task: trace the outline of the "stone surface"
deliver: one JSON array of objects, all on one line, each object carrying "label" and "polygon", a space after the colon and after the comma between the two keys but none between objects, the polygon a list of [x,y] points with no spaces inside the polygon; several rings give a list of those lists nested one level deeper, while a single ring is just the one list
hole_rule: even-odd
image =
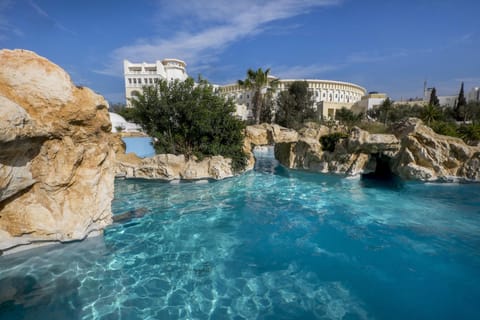
[{"label": "stone surface", "polygon": [[187,180],[214,179],[218,180],[234,176],[231,166],[231,159],[218,156],[207,157],[200,161],[196,159],[186,159],[184,155],[161,154],[148,158],[140,158],[132,153],[117,156],[117,161],[116,172],[117,176],[122,176],[128,178],[160,179],[163,180]]},{"label": "stone surface", "polygon": [[345,175],[355,175],[374,172],[379,160],[387,162],[392,172],[405,180],[430,181],[461,181],[480,182],[480,147],[467,145],[460,139],[437,134],[418,119],[409,119],[393,125],[394,134],[371,134],[356,127],[350,130],[348,138],[343,139],[338,142],[333,152],[323,151],[318,138],[329,132],[325,128],[309,126],[300,130],[298,141],[283,142],[275,144],[275,157],[286,167],[326,173],[333,173]]},{"label": "stone surface", "polygon": [[461,139],[437,134],[419,119],[412,118],[395,124],[393,129],[401,143],[401,147],[399,153],[393,158],[392,165],[392,171],[404,179],[428,181],[475,181],[480,182],[480,147],[467,145]]},{"label": "stone surface", "polygon": [[111,222],[111,201],[113,197],[113,187],[115,156],[106,100],[89,89],[75,86],[66,72],[56,65],[32,52],[23,50],[0,50],[0,57],[0,158],[0,250],[6,252],[20,246],[42,242],[78,240],[99,232]]},{"label": "stone surface", "polygon": [[396,151],[399,149],[399,143],[395,136],[391,135],[372,135],[365,131],[358,128],[353,128],[350,132],[348,138],[342,139],[336,146],[333,152],[323,150],[319,138],[331,131],[324,128],[320,127],[316,129],[312,128],[308,128],[300,130],[301,135],[298,141],[278,143],[275,146],[275,157],[284,165],[290,168],[295,168],[312,171],[326,173],[331,173],[352,176],[364,173],[369,173],[375,170],[377,156]]},{"label": "stone surface", "polygon": [[[220,156],[207,157],[201,160],[195,159],[187,159],[182,155],[162,154],[149,158],[140,158],[133,154],[125,154],[125,149],[115,136],[115,148],[117,155],[116,175],[120,177],[171,180],[177,180],[181,179],[186,180],[211,179],[218,180],[234,176],[235,174],[231,168],[231,159]],[[263,124],[260,125],[247,126],[244,134],[245,136],[243,149],[247,155],[247,165],[244,171],[252,170],[255,163],[255,159],[252,151],[255,146],[271,145],[278,142],[295,141],[298,139],[298,132],[277,125]]]},{"label": "stone surface", "polygon": [[263,124],[247,126],[245,130],[245,139],[251,144],[255,146],[272,145],[276,143],[283,142],[290,142],[298,140],[298,133],[294,130],[282,127],[278,125],[274,124],[267,124],[265,123]]}]

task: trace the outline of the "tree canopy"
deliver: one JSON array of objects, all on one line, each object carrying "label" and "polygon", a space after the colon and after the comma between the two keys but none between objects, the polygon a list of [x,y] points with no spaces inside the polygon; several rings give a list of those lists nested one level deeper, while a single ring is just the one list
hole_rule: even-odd
[{"label": "tree canopy", "polygon": [[163,80],[152,86],[145,86],[142,93],[136,94],[131,100],[133,107],[133,118],[148,134],[155,138],[154,146],[157,153],[185,154],[187,157],[196,156],[201,159],[205,156],[220,155],[232,158],[232,168],[237,171],[242,170],[246,164],[246,156],[243,150],[243,135],[244,123],[233,116],[235,109],[233,102],[215,94],[212,86],[207,81],[202,80],[196,85],[193,79],[189,78],[183,82],[179,81],[168,82]]},{"label": "tree canopy", "polygon": [[352,111],[344,107],[341,108],[341,109],[337,111],[335,115],[335,119],[341,121],[339,122],[349,127],[359,124],[363,117],[363,114],[356,114]]},{"label": "tree canopy", "polygon": [[278,81],[276,79],[272,80],[269,77],[270,70],[268,67],[264,72],[261,67],[256,71],[249,69],[247,71],[247,76],[245,80],[238,80],[238,84],[243,87],[252,91],[253,96],[252,99],[253,111],[256,125],[262,122],[270,122],[272,117],[271,110],[271,106],[265,98],[268,98],[268,93],[274,90]]},{"label": "tree canopy", "polygon": [[434,87],[431,92],[429,103],[429,105],[438,106],[440,105],[440,103],[436,93],[436,88]]},{"label": "tree canopy", "polygon": [[453,111],[454,111],[454,115],[456,120],[459,121],[466,121],[467,114],[466,111],[467,102],[464,93],[464,84],[462,81],[456,104]]},{"label": "tree canopy", "polygon": [[277,102],[278,104],[278,109],[276,113],[275,122],[285,127],[297,129],[306,121],[311,120],[316,120],[318,117],[314,107],[313,94],[308,89],[308,83],[305,81],[295,81],[290,86],[287,91],[280,92]]}]

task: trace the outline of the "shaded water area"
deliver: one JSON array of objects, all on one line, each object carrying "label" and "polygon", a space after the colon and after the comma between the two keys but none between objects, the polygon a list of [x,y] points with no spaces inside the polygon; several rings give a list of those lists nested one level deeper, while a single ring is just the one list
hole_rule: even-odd
[{"label": "shaded water area", "polygon": [[256,170],[239,177],[211,183],[164,183],[156,181],[117,180],[113,210],[116,215],[128,213],[106,230],[104,236],[66,245],[50,246],[0,258],[0,319],[480,319],[480,185],[425,184],[353,179],[286,170],[266,153],[257,154]]}]

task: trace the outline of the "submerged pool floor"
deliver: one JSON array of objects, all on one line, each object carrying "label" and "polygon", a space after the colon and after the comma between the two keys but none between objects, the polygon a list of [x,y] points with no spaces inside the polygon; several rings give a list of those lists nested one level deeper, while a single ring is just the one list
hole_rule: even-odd
[{"label": "submerged pool floor", "polygon": [[270,159],[260,158],[254,171],[239,177],[217,182],[172,184],[152,181],[134,180],[116,180],[113,208],[115,215],[138,209],[142,216],[116,223],[107,229],[104,236],[72,244],[45,247],[0,258],[0,319],[463,319],[480,319],[480,185],[421,184],[348,179],[286,170]]}]

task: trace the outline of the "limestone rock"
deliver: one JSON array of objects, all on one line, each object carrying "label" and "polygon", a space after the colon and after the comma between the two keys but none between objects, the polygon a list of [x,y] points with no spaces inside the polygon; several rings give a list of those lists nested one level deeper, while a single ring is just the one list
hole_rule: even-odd
[{"label": "limestone rock", "polygon": [[467,145],[461,139],[437,134],[430,128],[424,125],[422,120],[411,118],[395,124],[394,131],[401,142],[401,149],[397,156],[393,158],[392,165],[392,170],[402,178],[411,180],[432,181],[451,181],[455,180],[466,181],[476,181],[480,182],[480,147]]},{"label": "limestone rock", "polygon": [[23,50],[0,50],[0,57],[0,158],[0,250],[7,251],[19,246],[40,242],[77,240],[99,232],[111,222],[111,201],[113,197],[113,188],[115,156],[110,131],[111,127],[107,109],[107,102],[89,89],[75,86],[66,72],[56,65],[32,52]]},{"label": "limestone rock", "polygon": [[275,146],[275,156],[280,163],[290,168],[297,168],[317,172],[338,174],[351,176],[374,171],[376,166],[376,160],[379,155],[390,153],[395,153],[399,148],[399,142],[395,136],[391,135],[372,135],[365,131],[358,128],[352,129],[348,138],[341,140],[336,146],[333,152],[323,150],[318,137],[322,136],[319,132],[324,133],[330,132],[322,128],[319,130],[310,127],[299,131],[302,133],[298,141],[293,142],[277,143]]},{"label": "limestone rock", "polygon": [[339,141],[333,152],[323,151],[318,140],[321,132],[327,132],[318,127],[310,125],[300,130],[300,135],[298,141],[277,143],[275,147],[275,156],[280,163],[288,167],[318,172],[354,175],[375,171],[379,160],[387,162],[392,172],[405,180],[432,181],[469,181],[480,182],[480,146],[468,146],[460,139],[437,134],[418,119],[411,118],[393,125],[394,134],[371,134],[358,128],[353,128],[350,132],[348,137]]},{"label": "limestone rock", "polygon": [[247,126],[245,132],[245,139],[251,144],[255,146],[272,145],[276,143],[283,142],[289,142],[298,140],[298,133],[294,130],[282,127],[278,125],[274,124],[269,124],[265,123],[263,124]]},{"label": "limestone rock", "polygon": [[231,159],[218,156],[207,157],[200,161],[196,159],[188,159],[183,155],[161,154],[148,158],[140,158],[132,153],[117,156],[117,163],[116,172],[118,176],[122,176],[128,178],[138,178],[168,180],[177,180],[182,179],[187,180],[210,179],[220,180],[225,178],[234,176],[231,166]]}]

